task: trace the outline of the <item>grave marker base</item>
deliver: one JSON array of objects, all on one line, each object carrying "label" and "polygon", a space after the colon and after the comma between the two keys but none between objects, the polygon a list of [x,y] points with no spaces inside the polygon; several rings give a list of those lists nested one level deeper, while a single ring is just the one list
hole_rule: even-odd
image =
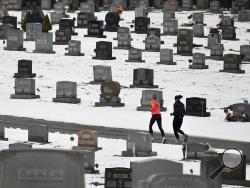
[{"label": "grave marker base", "polygon": [[168,65],[176,65],[178,63],[174,62],[157,62],[157,64]]},{"label": "grave marker base", "polygon": [[157,156],[157,152],[152,152],[154,151],[150,152],[135,152],[135,156],[134,156],[132,151],[122,151],[122,156],[125,157],[146,157],[153,156]]},{"label": "grave marker base", "polygon": [[88,37],[101,38],[106,38],[108,36],[104,35],[84,35],[84,37]]},{"label": "grave marker base", "polygon": [[177,32],[171,33],[167,33],[165,32],[160,35],[162,36],[177,36]]},{"label": "grave marker base", "polygon": [[207,69],[210,67],[207,65],[197,65],[199,64],[196,65],[192,64],[194,65],[189,65],[189,69]]},{"label": "grave marker base", "polygon": [[190,116],[206,117],[210,117],[211,113],[209,112],[205,112],[201,113],[203,112],[198,112],[186,111],[185,115]]},{"label": "grave marker base", "polygon": [[146,49],[144,50],[142,51],[144,52],[160,52],[160,49]]},{"label": "grave marker base", "polygon": [[239,39],[238,38],[234,39],[230,38],[223,38],[222,36],[222,40],[235,41],[239,41]]},{"label": "grave marker base", "polygon": [[92,57],[92,59],[103,60],[115,60],[116,58],[117,57],[112,57],[104,58]]},{"label": "grave marker base", "polygon": [[196,38],[206,38],[208,37],[204,35],[201,35],[197,36],[193,36]]},{"label": "grave marker base", "polygon": [[73,146],[74,147],[71,149],[75,150],[79,150],[77,151],[81,150],[79,151],[83,150],[94,151],[102,150],[102,147],[89,147],[77,146]]},{"label": "grave marker base", "polygon": [[4,50],[13,51],[26,51],[26,48],[21,47],[21,48],[5,47]]},{"label": "grave marker base", "polygon": [[218,72],[232,73],[241,74],[245,74],[245,70],[221,70]]},{"label": "grave marker base", "polygon": [[36,77],[36,74],[35,73],[29,74],[27,74],[15,73],[13,77],[14,78],[32,78]]},{"label": "grave marker base", "polygon": [[193,54],[191,53],[175,53],[174,55],[187,56],[193,56]]},{"label": "grave marker base", "polygon": [[49,50],[48,51],[34,50],[33,49],[33,53],[38,53],[51,54],[55,54],[57,52]]},{"label": "grave marker base", "polygon": [[226,185],[230,185],[243,186],[250,187],[250,181],[248,180],[223,180],[223,184]]},{"label": "grave marker base", "polygon": [[95,107],[104,107],[108,106],[113,107],[123,107],[126,105],[123,103],[115,103],[101,102],[96,102],[95,105]]},{"label": "grave marker base", "polygon": [[156,85],[130,85],[130,88],[157,88],[160,86]]},{"label": "grave marker base", "polygon": [[66,42],[53,42],[54,45],[68,45],[68,41],[64,41]]},{"label": "grave marker base", "polygon": [[73,55],[74,54],[65,53],[65,56],[84,56],[86,54],[82,53],[75,54]]},{"label": "grave marker base", "polygon": [[11,94],[10,98],[13,99],[35,99],[40,98],[40,95],[19,95]]},{"label": "grave marker base", "polygon": [[224,57],[222,56],[207,56],[206,59],[217,60],[224,60]]},{"label": "grave marker base", "polygon": [[0,140],[3,141],[8,141],[8,138],[0,137]]},{"label": "grave marker base", "polygon": [[131,31],[131,33],[142,34],[147,34],[147,31]]},{"label": "grave marker base", "polygon": [[115,46],[117,47],[113,47],[113,49],[122,49],[127,50],[133,47],[129,46]]},{"label": "grave marker base", "polygon": [[52,101],[55,102],[62,103],[66,103],[77,104],[81,102],[81,99],[79,98],[53,98]]},{"label": "grave marker base", "polygon": [[[139,106],[141,107],[137,107],[137,111],[151,111],[151,106]],[[161,107],[161,111],[167,111],[167,108],[165,107]]]},{"label": "grave marker base", "polygon": [[144,60],[134,60],[128,59],[130,60],[125,60],[125,62],[134,62],[137,63],[135,62],[140,63],[144,63],[146,61]]}]

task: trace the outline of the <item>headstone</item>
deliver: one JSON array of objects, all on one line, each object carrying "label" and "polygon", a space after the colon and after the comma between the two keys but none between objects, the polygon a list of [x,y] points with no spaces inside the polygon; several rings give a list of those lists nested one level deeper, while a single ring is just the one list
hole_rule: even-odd
[{"label": "headstone", "polygon": [[80,12],[78,13],[77,14],[77,28],[87,28],[88,26],[89,21],[97,20],[96,19],[96,18],[93,13],[87,12]]},{"label": "headstone", "polygon": [[206,58],[204,53],[194,53],[193,56],[193,64],[191,65],[189,65],[189,69],[208,69],[208,65],[205,65],[205,60]]},{"label": "headstone", "polygon": [[178,30],[177,41],[177,54],[179,55],[188,56],[192,56],[193,52],[193,30],[185,29],[180,29]]},{"label": "headstone", "polygon": [[157,100],[160,105],[161,111],[165,111],[168,109],[165,107],[163,107],[163,101],[164,103],[163,97],[163,93],[162,91],[154,90],[143,90],[142,93],[141,106],[139,107],[137,107],[137,111],[151,111],[151,105],[152,97],[155,95],[157,95]]},{"label": "headstone", "polygon": [[5,25],[10,24],[8,25],[13,25],[16,30],[17,28],[17,17],[13,16],[4,16],[2,19],[2,24]]},{"label": "headstone", "polygon": [[209,188],[221,188],[222,186],[222,174],[218,175],[213,181],[211,180],[210,179],[210,175],[214,172],[222,165],[220,159],[219,161],[218,157],[203,157],[201,160],[200,174],[202,179],[204,180],[202,181],[207,183]]},{"label": "headstone", "polygon": [[[206,156],[206,152],[210,151],[209,150],[209,144],[197,143],[191,143],[187,144],[187,159],[196,159],[194,160],[200,159]],[[216,155],[218,155],[217,152]]]},{"label": "headstone", "polygon": [[120,84],[118,82],[112,81],[103,81],[101,84],[101,91],[100,98],[99,102],[96,102],[95,105],[97,107],[111,106],[114,107],[121,107],[125,106],[125,104],[120,102],[122,101],[121,100],[119,96],[121,88]]},{"label": "headstone", "polygon": [[7,5],[8,10],[21,10],[22,6],[22,1],[18,0],[9,0],[8,3],[8,7]]},{"label": "headstone", "polygon": [[135,18],[138,17],[143,17],[147,18],[148,14],[148,12],[147,8],[141,7],[137,7],[139,8],[135,8]]},{"label": "headstone", "polygon": [[[122,151],[122,156],[127,157],[141,157],[156,156],[157,154],[157,152],[153,152],[152,149],[152,141],[151,136],[149,133],[139,132],[134,132],[130,134],[129,134],[127,138],[127,149],[126,151]],[[133,179],[132,181],[134,181]]]},{"label": "headstone", "polygon": [[133,87],[140,88],[158,88],[158,85],[154,85],[154,70],[152,69],[138,68],[133,70],[133,85],[130,85],[131,88],[135,88]]},{"label": "headstone", "polygon": [[93,69],[94,81],[89,82],[92,84],[101,84],[101,82],[106,81],[112,81],[112,75],[111,66],[100,65],[97,65],[93,66]]},{"label": "headstone", "polygon": [[135,10],[135,8],[139,7],[139,0],[130,0],[129,3],[129,7],[127,7],[131,10]]},{"label": "headstone", "polygon": [[39,34],[42,33],[42,24],[40,23],[27,23],[26,26],[26,40],[31,41],[35,41]]},{"label": "headstone", "polygon": [[133,32],[140,34],[147,34],[147,32],[150,22],[150,18],[140,17],[136,17],[135,20],[135,31]]},{"label": "headstone", "polygon": [[179,6],[179,2],[176,0],[166,0],[164,3],[164,10],[169,11],[174,11],[178,10]]},{"label": "headstone", "polygon": [[105,10],[110,9],[112,2],[112,0],[103,0],[103,7]]},{"label": "headstone", "polygon": [[245,61],[250,61],[250,45],[240,45],[240,55],[243,56],[242,60]]},{"label": "headstone", "polygon": [[99,170],[96,170],[95,167],[95,151],[82,150],[78,150],[78,152],[80,152],[83,158],[83,164],[85,171],[85,173],[91,173],[89,174],[99,173]]},{"label": "headstone", "polygon": [[79,2],[79,0],[63,0],[64,5],[67,7],[68,11],[69,12],[73,12],[77,11],[80,5]]},{"label": "headstone", "polygon": [[118,46],[113,48],[116,49],[130,49],[131,47],[131,40],[132,42],[131,34],[125,33],[119,33],[118,36]]},{"label": "headstone", "polygon": [[96,49],[93,51],[97,54],[96,55],[95,57],[92,57],[92,59],[109,60],[113,60],[117,58],[116,57],[112,57],[112,42],[104,41],[100,41],[96,42]]},{"label": "headstone", "polygon": [[82,2],[80,5],[80,9],[79,7],[80,11],[81,12],[88,12],[94,14],[95,12],[95,3],[92,1],[88,1],[86,2]]},{"label": "headstone", "polygon": [[171,35],[176,36],[178,32],[178,20],[176,19],[172,19],[168,20],[164,22],[163,23],[163,35]]},{"label": "headstone", "polygon": [[212,46],[218,43],[221,43],[221,35],[219,34],[209,33],[208,36],[208,43],[207,48],[210,49],[211,49]]},{"label": "headstone", "polygon": [[182,0],[182,10],[187,11],[189,11],[193,9],[193,0]]},{"label": "headstone", "polygon": [[212,1],[210,1],[210,11],[214,13],[219,13],[220,11],[220,1],[214,0]]},{"label": "headstone", "polygon": [[99,21],[91,20],[93,21],[89,21],[88,24],[88,31],[87,29],[88,34],[83,36],[86,37],[92,37],[103,38],[107,38],[105,37],[107,36],[103,35],[104,29],[103,25],[103,21]]},{"label": "headstone", "polygon": [[32,145],[31,144],[19,143],[12,143],[14,144],[9,144],[9,150],[25,150],[32,149]]},{"label": "headstone", "polygon": [[8,141],[8,138],[5,138],[5,128],[2,121],[0,119],[0,140],[3,141],[3,140]]},{"label": "headstone", "polygon": [[241,56],[237,54],[225,54],[224,57],[224,66],[223,70],[220,70],[220,72],[236,73],[243,74],[245,73],[245,70],[241,70],[241,64],[242,66],[241,60]]},{"label": "headstone", "polygon": [[175,19],[175,11],[173,11],[165,10],[163,13],[163,23],[165,23],[165,22],[170,20]]},{"label": "headstone", "polygon": [[35,89],[36,91],[35,84],[35,79],[20,78],[16,78],[18,79],[15,79],[15,94],[13,94],[9,97],[12,99],[33,99],[40,98],[40,96],[35,94]]},{"label": "headstone", "polygon": [[105,17],[105,21],[106,23],[105,27],[105,31],[113,32],[117,32],[117,28],[119,27],[120,15],[118,13],[114,12],[108,12]]},{"label": "headstone", "polygon": [[51,10],[52,9],[54,0],[41,0],[41,8],[44,10]]},{"label": "headstone", "polygon": [[186,188],[192,188],[196,187],[203,188],[209,188],[208,184],[204,182],[202,178],[200,176],[190,175],[170,175],[161,173],[159,174],[153,174],[147,179],[141,182],[138,188],[161,188],[166,187],[166,188],[170,187],[177,188],[181,187]]},{"label": "headstone", "polygon": [[160,38],[154,35],[150,35],[152,36],[147,36],[145,39],[145,51],[158,52],[160,52],[161,40]]},{"label": "headstone", "polygon": [[73,149],[76,150],[84,150],[95,151],[103,149],[99,147],[98,146],[98,133],[96,131],[88,130],[81,130],[78,134],[78,146],[74,146]]},{"label": "headstone", "polygon": [[61,81],[56,83],[56,98],[53,98],[53,102],[67,103],[71,103],[76,104],[81,102],[81,99],[79,98],[77,98],[77,83],[75,82],[63,81]]},{"label": "headstone", "polygon": [[72,36],[73,35],[77,35],[79,33],[75,32],[74,28],[75,30],[75,20],[73,19],[62,19],[60,20],[59,21],[59,30],[70,30]]},{"label": "headstone", "polygon": [[51,23],[54,24],[59,24],[59,21],[63,18],[67,17],[69,16],[65,14],[65,8],[63,3],[59,2],[57,2],[54,6],[54,12],[52,12],[50,13]]},{"label": "headstone", "polygon": [[139,0],[139,7],[142,7],[149,8],[149,1],[147,0]]},{"label": "headstone", "polygon": [[238,21],[241,22],[246,22],[250,21],[250,10],[240,10],[238,14]]},{"label": "headstone", "polygon": [[36,39],[35,42],[35,50],[32,52],[37,53],[45,53],[52,54],[56,52],[54,51],[53,50],[53,35],[52,33],[42,32],[44,33],[39,33],[39,34]]},{"label": "headstone", "polygon": [[200,10],[205,10],[209,9],[210,5],[210,3],[209,5],[210,0],[197,0],[197,9]]},{"label": "headstone", "polygon": [[47,150],[43,149],[33,149],[29,150],[4,150],[0,152],[1,166],[2,171],[1,175],[0,188],[15,188],[18,184],[18,188],[50,187],[53,186],[53,188],[67,188],[71,187],[78,188],[85,188],[84,175],[84,168],[79,164],[83,164],[83,159],[81,153],[77,152],[62,150],[57,150],[51,149]]},{"label": "headstone", "polygon": [[216,43],[212,45],[210,51],[210,57],[209,57],[210,59],[219,60],[223,60],[224,46],[225,45],[221,44]]},{"label": "headstone", "polygon": [[128,27],[118,27],[117,30],[117,37],[112,39],[114,40],[118,40],[119,35],[122,34],[130,34],[130,28]]},{"label": "headstone", "polygon": [[232,107],[233,115],[233,119],[240,120],[242,120],[242,114],[246,114],[248,117],[248,121],[250,121],[249,116],[250,118],[250,104],[246,103],[236,103],[238,104],[233,104]]},{"label": "headstone", "polygon": [[54,44],[59,45],[67,45],[68,43],[71,39],[71,31],[69,30],[56,30],[55,35],[55,40]]},{"label": "headstone", "polygon": [[132,188],[131,184],[132,180],[131,175],[131,169],[129,168],[122,168],[117,167],[115,168],[105,168],[105,188],[120,188],[124,187],[128,188]]},{"label": "headstone", "polygon": [[33,142],[48,143],[48,126],[46,125],[30,125],[28,128],[28,141]]},{"label": "headstone", "polygon": [[173,61],[173,49],[161,49],[160,52],[160,62],[157,62],[157,64],[173,65],[176,65],[176,62]]},{"label": "headstone", "polygon": [[7,47],[4,48],[4,50],[17,51],[26,51],[26,48],[23,48],[23,31],[21,30],[11,29],[7,31]]},{"label": "headstone", "polygon": [[227,28],[222,28],[222,39],[227,40],[237,40],[236,37],[236,32],[234,27],[225,27]]},{"label": "headstone", "polygon": [[0,39],[3,40],[7,39],[7,34],[8,32],[7,31],[11,29],[15,29],[13,25],[7,24],[2,24],[4,25],[0,25]]},{"label": "headstone", "polygon": [[163,4],[164,0],[153,0],[153,4],[154,8],[158,9],[162,9],[163,8]]},{"label": "headstone", "polygon": [[140,181],[144,181],[148,179],[152,174],[158,174],[175,175],[181,176],[183,173],[183,164],[181,163],[176,162],[168,160],[162,159],[146,159],[144,160],[132,162],[130,164],[132,171],[132,188],[138,188],[139,186]]},{"label": "headstone", "polygon": [[22,60],[18,60],[18,73],[16,73],[14,74],[14,78],[32,78],[36,77],[36,74],[32,73],[32,62],[31,60],[21,59]]},{"label": "headstone", "polygon": [[194,24],[193,27],[193,33],[194,37],[202,38],[206,37],[204,35],[204,25],[202,24]]},{"label": "headstone", "polygon": [[204,20],[204,13],[200,12],[197,12],[193,13],[193,22],[196,24],[203,24]]},{"label": "headstone", "polygon": [[37,7],[41,7],[41,0],[23,0],[22,3],[22,9],[32,9]]},{"label": "headstone", "polygon": [[81,41],[74,40],[70,40],[68,43],[68,53],[65,53],[66,56],[84,56],[84,53],[81,53]]},{"label": "headstone", "polygon": [[129,50],[128,56],[128,60],[125,60],[125,62],[145,62],[145,60],[142,60],[142,51],[141,49],[131,48]]},{"label": "headstone", "polygon": [[190,98],[186,98],[186,111],[185,115],[194,116],[204,117],[208,117],[210,116],[210,112],[207,112],[206,109],[207,109],[206,104],[207,103],[205,98],[192,97]]},{"label": "headstone", "polygon": [[152,36],[153,35],[159,38],[161,37],[161,29],[159,28],[148,28],[147,32],[147,36]]},{"label": "headstone", "polygon": [[233,20],[231,16],[223,16],[222,19],[222,28],[230,27],[234,27],[234,18]]}]

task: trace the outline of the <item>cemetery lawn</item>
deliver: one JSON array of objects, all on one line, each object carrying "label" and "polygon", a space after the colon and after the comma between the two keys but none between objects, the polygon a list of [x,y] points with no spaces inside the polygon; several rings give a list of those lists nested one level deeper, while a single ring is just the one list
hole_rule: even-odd
[{"label": "cemetery lawn", "polygon": [[[144,63],[137,63],[125,62],[128,57],[128,50],[113,50],[113,55],[117,60],[104,61],[91,59],[95,55],[94,51],[97,41],[111,41],[116,37],[116,33],[107,32],[103,33],[108,37],[103,39],[82,37],[87,34],[87,29],[75,29],[79,36],[71,36],[75,40],[81,40],[82,44],[82,52],[86,55],[81,57],[64,56],[66,45],[54,45],[54,50],[57,54],[42,54],[32,53],[35,48],[35,42],[24,41],[24,47],[28,52],[3,51],[3,45],[0,46],[0,102],[1,106],[0,110],[0,114],[58,121],[71,122],[91,125],[135,129],[148,130],[148,124],[151,116],[149,112],[142,112],[136,111],[136,107],[140,106],[140,101],[143,89],[135,88],[129,88],[133,81],[133,69],[138,68],[147,68],[154,69],[154,84],[159,85],[159,89],[163,91],[164,107],[168,108],[167,112],[162,112],[163,122],[163,127],[167,133],[173,133],[172,124],[172,118],[170,114],[173,110],[174,95],[180,94],[184,96],[183,102],[185,103],[185,98],[192,97],[202,97],[207,99],[207,111],[211,113],[211,117],[204,118],[187,116],[184,118],[183,129],[187,134],[194,136],[224,139],[240,141],[250,141],[250,123],[245,123],[235,122],[229,123],[224,121],[224,113],[221,108],[226,107],[232,104],[243,102],[243,98],[250,100],[250,64],[244,64],[241,68],[247,72],[243,74],[220,73],[219,70],[223,69],[223,61],[206,60],[206,64],[210,66],[208,70],[198,70],[188,69],[190,57],[175,55],[174,60],[178,64],[173,66],[167,65],[157,65],[160,55],[158,52],[143,52],[143,59],[147,61]],[[112,66],[112,76],[114,81],[117,81],[123,86],[120,94],[122,104],[125,103],[125,107],[118,108],[106,107],[94,107],[95,102],[99,102],[100,86],[87,84],[93,79],[93,65],[107,65]],[[14,93],[14,80],[13,76],[17,71],[17,63],[19,59],[29,59],[33,61],[33,73],[37,73],[36,82],[36,86],[40,91],[35,92],[42,98],[31,100],[20,100],[10,99],[10,95]],[[78,83],[78,97],[83,101],[79,104],[67,104],[53,103],[52,100],[56,94],[56,81],[74,81]],[[250,23],[243,23],[235,22],[238,41],[228,41],[222,40],[225,50],[224,54],[231,53],[235,53],[239,54],[240,45],[249,44],[250,33],[245,32],[250,27]],[[219,21],[218,14],[213,14],[206,13],[204,21],[207,25],[205,28],[205,35],[208,35],[208,29],[215,26]],[[163,13],[159,11],[154,11],[149,13],[151,20],[151,27],[158,27],[162,28]],[[146,35],[132,33],[132,46],[145,50],[145,45],[142,41],[144,40]],[[124,20],[120,22],[120,26],[130,26],[134,17],[134,11],[125,11],[121,16]],[[160,48],[173,48],[175,54],[177,48],[172,46],[176,41],[176,36],[162,36],[160,39],[166,42]],[[191,12],[177,12],[176,16],[180,24],[189,22],[187,18]],[[207,39],[194,38],[194,43],[207,46]],[[194,48],[194,52],[201,52],[209,56],[211,52],[207,49],[201,48]],[[21,12],[10,11],[9,15],[18,16],[18,22],[21,18]],[[95,13],[98,19],[104,20],[106,12]],[[116,162],[112,158],[113,164],[101,164],[102,168],[106,167],[117,166]],[[123,164],[123,158],[117,158],[120,164]],[[53,33],[58,28],[58,24],[53,27]],[[117,46],[117,41],[113,41],[113,47]],[[173,151],[179,146],[163,146],[166,147],[174,147]],[[71,18],[76,17],[75,13],[70,15]],[[111,158],[104,158],[103,163]],[[125,141],[121,141],[125,148]]]}]

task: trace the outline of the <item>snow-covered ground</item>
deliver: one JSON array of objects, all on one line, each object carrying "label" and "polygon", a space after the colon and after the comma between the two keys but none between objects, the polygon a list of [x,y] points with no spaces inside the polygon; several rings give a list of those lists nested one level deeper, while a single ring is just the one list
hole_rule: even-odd
[{"label": "snow-covered ground", "polygon": [[[113,80],[118,81],[123,86],[128,86],[132,83],[133,75],[133,69],[138,68],[149,68],[154,69],[155,82],[163,92],[164,96],[164,105],[168,108],[168,112],[163,112],[163,126],[167,133],[172,133],[172,118],[169,114],[172,110],[175,95],[181,94],[185,97],[202,97],[207,98],[207,105],[208,109],[211,113],[211,117],[206,118],[194,117],[185,117],[184,121],[183,130],[192,135],[242,141],[249,141],[250,123],[230,123],[224,122],[224,113],[220,108],[227,106],[234,103],[242,102],[244,98],[249,99],[250,95],[250,65],[243,65],[243,69],[247,72],[241,75],[219,72],[223,67],[223,61],[205,60],[209,66],[209,70],[194,70],[188,69],[188,59],[192,58],[175,55],[173,59],[177,62],[176,66],[157,65],[156,62],[159,61],[159,53],[153,52],[143,52],[143,58],[147,63],[126,63],[125,61],[128,57],[128,51],[124,50],[113,50],[113,55],[117,59],[111,61],[93,60],[95,46],[97,41],[103,40],[110,41],[116,36],[116,33],[105,32],[107,39],[90,38],[82,37],[88,31],[85,29],[75,29],[79,36],[73,36],[72,39],[82,40],[82,51],[86,55],[81,57],[74,57],[64,56],[66,46],[58,46],[54,45],[55,54],[36,54],[32,53],[35,47],[35,42],[24,42],[24,47],[27,48],[27,52],[23,52],[3,51],[3,45],[0,46],[0,114],[28,117],[93,125],[147,130],[150,116],[150,112],[140,112],[136,111],[136,107],[140,105],[141,94],[143,89],[132,88],[123,88],[120,95],[121,99],[126,105],[122,108],[100,107],[94,107],[94,103],[99,101],[100,86],[87,84],[93,79],[92,65],[108,65],[112,66]],[[31,59],[33,62],[33,72],[37,74],[36,85],[40,90],[41,99],[31,100],[18,100],[10,99],[10,94],[14,93],[14,80],[13,76],[17,69],[17,63],[18,59]],[[62,80],[78,82],[78,95],[82,100],[81,104],[65,104],[53,103],[52,99],[56,94],[56,82]],[[249,44],[250,33],[246,33],[246,29],[250,27],[250,23],[242,23],[236,22],[238,41],[222,41],[225,48],[225,54],[230,53],[230,49],[239,51],[241,44]],[[163,13],[158,11],[148,13],[151,20],[151,27],[158,27],[162,28]],[[219,21],[218,15],[206,13],[204,18],[207,25],[205,29],[206,36],[209,28],[215,26]],[[134,11],[126,11],[121,16],[125,20],[120,22],[120,26],[129,26],[134,18]],[[144,49],[144,45],[143,41],[146,35],[132,34],[133,39],[132,46],[139,48]],[[170,36],[161,36],[165,43],[160,48],[173,48],[175,53],[177,48],[172,46],[176,41],[176,37]],[[176,15],[179,21],[179,25],[188,21],[187,17],[191,12],[177,12]],[[194,43],[206,46],[207,39],[194,38]],[[208,56],[210,53],[208,49],[199,48],[195,48],[193,52],[204,52]],[[104,20],[106,12],[100,12],[95,14],[100,19]],[[17,15],[19,22],[21,13],[12,11],[9,15]],[[59,25],[53,26],[53,32],[57,29]],[[113,41],[113,46],[117,46],[117,41]],[[69,16],[76,17],[75,13]]]},{"label": "snow-covered ground", "polygon": [[[86,188],[93,188],[97,186],[91,185],[92,182],[104,183],[104,176],[105,168],[119,167],[123,167],[130,168],[130,162],[139,160],[148,159],[149,157],[144,158],[142,157],[121,157],[121,152],[126,150],[126,141],[122,140],[108,139],[102,138],[98,138],[99,146],[104,148],[96,153],[96,159],[95,163],[99,164],[100,174],[85,174]],[[183,174],[190,174],[190,169],[192,169],[195,176],[200,174],[200,161],[181,161],[182,157],[182,146],[178,145],[158,144],[153,143],[152,150],[157,152],[159,154],[153,158],[157,158],[166,159],[178,162],[183,164]],[[32,143],[32,147],[38,149],[38,148],[49,149],[63,149],[70,150],[73,146],[77,146],[78,139],[77,135],[73,135],[54,133],[49,133],[49,141],[50,143],[42,145],[38,143]],[[19,142],[24,142],[28,140],[28,134],[27,130],[24,130],[8,128],[6,131],[6,137],[9,138],[9,141],[0,141],[0,150],[7,149],[9,144]],[[250,180],[250,167],[248,164],[247,169],[247,180]],[[222,187],[235,188],[240,186],[226,186],[226,185]],[[74,141],[70,141],[70,137],[74,136]],[[104,186],[99,186],[97,187],[101,188]]]}]

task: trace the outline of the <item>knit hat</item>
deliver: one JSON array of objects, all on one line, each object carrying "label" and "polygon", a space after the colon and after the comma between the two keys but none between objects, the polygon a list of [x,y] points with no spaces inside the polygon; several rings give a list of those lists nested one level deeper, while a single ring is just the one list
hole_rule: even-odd
[{"label": "knit hat", "polygon": [[175,100],[179,100],[180,99],[184,97],[181,95],[176,95],[175,98]]}]

